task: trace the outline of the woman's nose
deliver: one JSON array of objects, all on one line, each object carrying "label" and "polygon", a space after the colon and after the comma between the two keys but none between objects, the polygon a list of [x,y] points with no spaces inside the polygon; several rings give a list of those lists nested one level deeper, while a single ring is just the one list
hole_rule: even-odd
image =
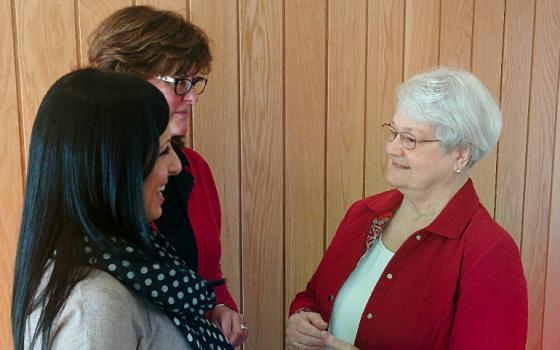
[{"label": "woman's nose", "polygon": [[172,147],[169,159],[169,165],[168,169],[169,173],[173,176],[179,174],[181,170],[181,163],[177,154],[173,148]]},{"label": "woman's nose", "polygon": [[188,93],[184,95],[183,100],[186,101],[190,102],[192,105],[196,104],[199,98],[199,95],[193,90],[195,89],[191,89]]},{"label": "woman's nose", "polygon": [[403,151],[403,148],[400,141],[400,140],[397,139],[401,136],[397,135],[392,141],[387,140],[386,145],[386,153],[392,155],[401,155]]}]

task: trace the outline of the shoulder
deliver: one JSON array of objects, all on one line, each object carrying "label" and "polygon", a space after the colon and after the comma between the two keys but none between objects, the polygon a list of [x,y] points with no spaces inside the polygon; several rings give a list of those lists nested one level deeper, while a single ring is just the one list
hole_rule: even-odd
[{"label": "shoulder", "polygon": [[123,285],[109,274],[99,270],[92,270],[87,277],[76,284],[66,301],[64,306],[57,317],[53,330],[53,347],[64,348],[75,346],[86,348],[103,348],[103,346],[112,344],[121,347],[126,347],[137,343],[148,326],[147,316],[139,300]]},{"label": "shoulder", "polygon": [[510,234],[494,220],[481,204],[472,217],[464,233],[463,237],[465,244],[464,259],[465,267],[478,267],[487,270],[510,270],[519,276],[523,278],[523,271],[520,252],[518,245]]},{"label": "shoulder", "polygon": [[201,167],[210,169],[209,168],[207,161],[196,151],[190,148],[184,147],[182,149],[183,154],[187,157],[187,158],[191,167],[195,167],[199,168]]},{"label": "shoulder", "polygon": [[480,204],[476,211],[474,213],[465,231],[465,238],[470,244],[480,246],[485,246],[489,247],[497,245],[502,245],[510,249],[518,250],[517,245],[511,235],[493,219],[484,207]]}]

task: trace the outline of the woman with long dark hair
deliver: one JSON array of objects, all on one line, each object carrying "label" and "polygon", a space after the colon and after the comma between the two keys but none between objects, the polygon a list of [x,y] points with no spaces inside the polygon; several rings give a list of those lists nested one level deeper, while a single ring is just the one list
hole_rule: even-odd
[{"label": "woman with long dark hair", "polygon": [[217,327],[201,316],[213,308],[215,296],[212,287],[220,282],[207,282],[191,271],[162,236],[153,232],[147,224],[161,215],[164,198],[162,194],[169,177],[180,172],[180,162],[170,144],[171,132],[168,123],[169,110],[164,96],[145,80],[121,73],[109,73],[91,69],[81,69],[65,75],[50,88],[40,106],[32,131],[23,214],[16,260],[12,310],[12,326],[15,349],[53,348],[68,349],[114,348],[123,349],[180,348],[192,349],[215,348],[231,348]]}]

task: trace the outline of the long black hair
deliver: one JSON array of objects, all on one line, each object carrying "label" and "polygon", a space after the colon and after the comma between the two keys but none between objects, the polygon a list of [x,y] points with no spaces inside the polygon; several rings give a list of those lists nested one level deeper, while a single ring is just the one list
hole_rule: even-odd
[{"label": "long black hair", "polygon": [[[40,106],[32,129],[23,213],[16,259],[12,306],[12,330],[15,350],[23,349],[26,320],[34,309],[41,308],[41,314],[31,345],[41,336],[42,349],[48,348],[52,323],[75,285],[89,273],[84,260],[84,236],[96,245],[111,248],[106,235],[117,235],[151,251],[148,235],[151,234],[145,219],[142,190],[143,180],[150,172],[159,153],[159,137],[168,125],[169,109],[164,97],[158,90],[145,80],[122,73],[110,73],[92,69],[80,69],[63,76],[49,89]],[[37,294],[43,276],[48,269],[53,269],[42,293]]]}]

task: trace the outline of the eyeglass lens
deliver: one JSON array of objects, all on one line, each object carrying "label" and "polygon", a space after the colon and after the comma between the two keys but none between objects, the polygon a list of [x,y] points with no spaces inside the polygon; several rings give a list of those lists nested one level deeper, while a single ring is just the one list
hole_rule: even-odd
[{"label": "eyeglass lens", "polygon": [[385,134],[385,138],[392,143],[399,134],[399,141],[402,146],[407,149],[412,150],[416,147],[416,141],[415,137],[411,134],[407,132],[399,132],[394,129],[390,124],[383,124],[383,129]]},{"label": "eyeglass lens", "polygon": [[192,89],[198,95],[202,94],[205,88],[207,80],[203,78],[193,78],[193,80],[183,79],[177,79],[175,89],[177,94],[182,95],[189,93]]}]

